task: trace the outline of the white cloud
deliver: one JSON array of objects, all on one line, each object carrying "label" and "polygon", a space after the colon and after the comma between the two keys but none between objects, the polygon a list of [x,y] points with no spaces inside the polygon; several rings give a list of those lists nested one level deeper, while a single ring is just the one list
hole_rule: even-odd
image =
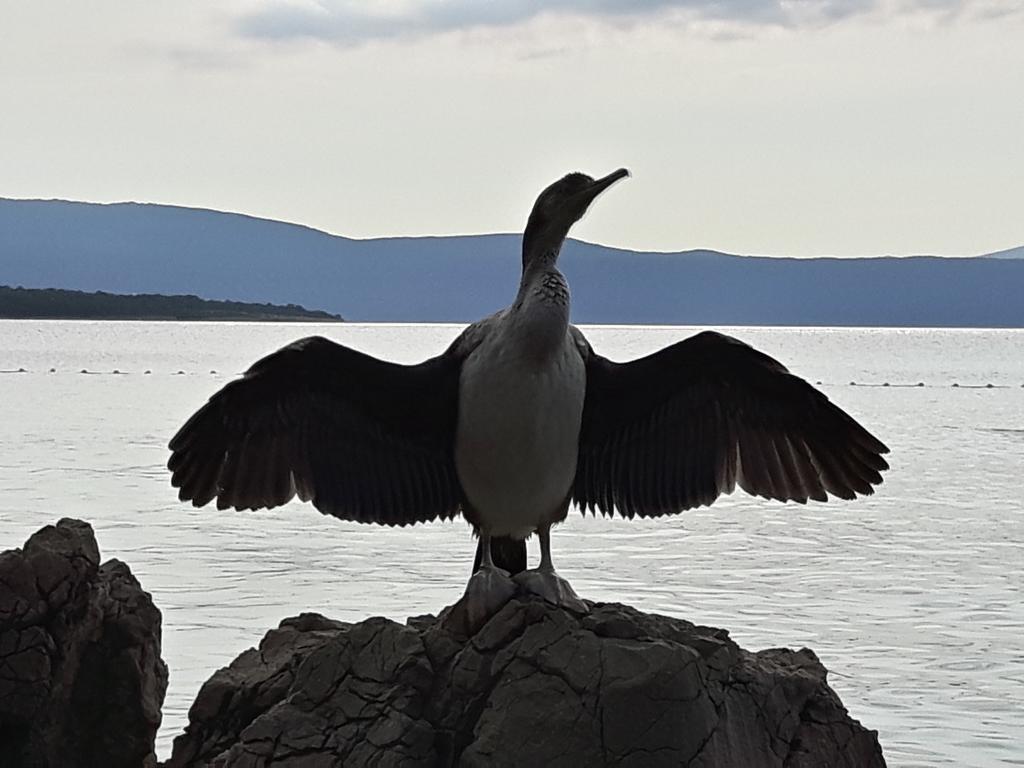
[{"label": "white cloud", "polygon": [[406,3],[387,0],[355,3],[348,0],[322,0],[318,2],[287,0],[272,0],[258,5],[238,18],[237,28],[245,36],[275,40],[307,38],[346,44],[408,36],[423,36],[466,29],[506,27],[527,22],[542,15],[581,17],[608,21],[674,19],[726,21],[755,25],[798,26],[828,23],[876,9],[880,0],[598,0],[592,3],[581,0],[506,0],[486,3],[473,0],[410,0]]},{"label": "white cloud", "polygon": [[586,18],[612,22],[631,21],[724,22],[737,26],[815,27],[834,23],[853,17],[872,14],[884,17],[923,13],[947,19],[965,15],[993,18],[1022,11],[1018,0],[545,0],[504,0],[495,3],[472,0],[258,0],[237,18],[236,29],[245,37],[274,40],[313,39],[348,45],[374,40],[422,36],[484,28],[500,28],[526,23],[542,15]]}]

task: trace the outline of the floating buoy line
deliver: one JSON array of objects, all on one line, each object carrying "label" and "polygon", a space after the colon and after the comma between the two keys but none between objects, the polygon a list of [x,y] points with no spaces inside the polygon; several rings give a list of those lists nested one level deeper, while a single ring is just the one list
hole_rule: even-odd
[{"label": "floating buoy line", "polygon": [[[51,367],[45,372],[49,374],[66,373],[70,373],[82,375],[153,375],[152,368],[134,372],[119,369],[105,370],[92,370],[85,368],[77,370],[66,370],[62,371],[54,367]],[[0,369],[0,374],[37,373],[33,371],[23,368],[13,369]],[[167,372],[171,375],[202,375],[198,372],[187,372],[183,370]],[[216,370],[209,370],[208,375],[223,375]],[[242,371],[234,375],[241,376]],[[38,371],[39,374],[44,371]]]},{"label": "floating buoy line", "polygon": [[[207,371],[186,371],[181,369],[163,372],[146,369],[134,372],[115,368],[108,370],[92,370],[85,368],[77,370],[60,370],[53,366],[46,370],[34,371],[21,367],[11,369],[0,369],[0,374],[20,374],[45,373],[52,374],[69,373],[81,375],[114,375],[118,376],[141,375],[165,375],[182,376],[201,375],[222,376],[227,375],[214,369]],[[888,381],[876,382],[851,380],[846,385],[852,387],[877,388],[949,388],[978,390],[997,389],[1012,389],[1019,388],[1015,384],[978,383],[963,383],[956,381],[948,383],[904,382],[892,382]],[[816,379],[815,386],[842,386]],[[231,376],[240,376],[243,372],[239,372]],[[1024,382],[1018,386],[1024,390]]]}]

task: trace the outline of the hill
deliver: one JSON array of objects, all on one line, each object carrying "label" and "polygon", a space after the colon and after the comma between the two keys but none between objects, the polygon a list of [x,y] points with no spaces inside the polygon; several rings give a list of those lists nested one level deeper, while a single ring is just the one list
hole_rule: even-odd
[{"label": "hill", "polygon": [[1024,259],[1024,246],[1008,249],[989,254],[987,255],[992,258],[1009,259]]},{"label": "hill", "polygon": [[0,319],[132,319],[268,321],[341,321],[342,317],[319,311],[311,311],[296,305],[283,306],[225,301],[204,300],[193,295],[175,295],[169,296],[149,294],[125,295],[102,292],[87,293],[80,291],[60,289],[30,289],[0,285]]},{"label": "hill", "polygon": [[[520,237],[512,234],[355,240],[297,225],[210,210],[130,203],[102,205],[76,202],[0,199],[0,283],[126,293],[195,294],[207,298],[314,306],[362,321],[471,321],[508,304],[518,281]],[[702,249],[672,253],[634,252],[570,240],[560,263],[574,290],[573,320],[585,323],[1024,327],[1024,258],[770,258],[735,256]]]}]

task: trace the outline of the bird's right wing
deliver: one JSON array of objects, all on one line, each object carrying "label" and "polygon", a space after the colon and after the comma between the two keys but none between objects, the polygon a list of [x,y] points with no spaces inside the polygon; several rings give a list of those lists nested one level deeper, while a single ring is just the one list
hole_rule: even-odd
[{"label": "bird's right wing", "polygon": [[453,452],[460,356],[452,350],[417,365],[388,363],[317,336],[294,342],[258,361],[240,379],[227,384],[193,415],[170,441],[172,484],[180,489],[179,498],[201,507],[216,498],[218,508],[258,509],[278,506],[298,495],[322,512],[347,520],[397,525],[452,518],[460,511],[461,493],[454,466]]},{"label": "bird's right wing", "polygon": [[872,493],[888,465],[883,456],[889,449],[818,390],[767,355],[734,338],[712,332],[704,332],[637,360],[617,364],[594,353],[581,335],[576,338],[587,365],[587,383],[573,500],[585,509],[632,517],[655,517],[709,504],[738,485],[751,494],[784,501],[826,500],[829,494],[847,499]]}]

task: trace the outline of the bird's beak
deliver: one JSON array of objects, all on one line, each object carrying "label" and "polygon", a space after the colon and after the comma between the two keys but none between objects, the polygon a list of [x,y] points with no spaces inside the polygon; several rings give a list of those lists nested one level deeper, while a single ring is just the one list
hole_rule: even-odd
[{"label": "bird's beak", "polygon": [[630,176],[628,169],[621,168],[608,175],[594,181],[592,185],[584,192],[590,202],[606,189],[619,180]]},{"label": "bird's beak", "polygon": [[596,197],[617,181],[630,175],[629,171],[623,167],[606,176],[595,180],[574,195],[575,204],[569,208],[574,211],[576,220],[582,217]]}]

